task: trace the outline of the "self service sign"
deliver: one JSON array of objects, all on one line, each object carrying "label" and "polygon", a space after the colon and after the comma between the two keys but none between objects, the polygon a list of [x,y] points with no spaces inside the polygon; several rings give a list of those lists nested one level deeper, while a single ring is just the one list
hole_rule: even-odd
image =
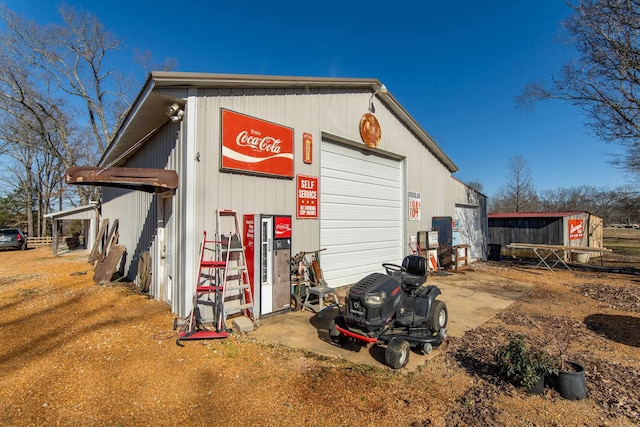
[{"label": "self service sign", "polygon": [[297,175],[297,219],[318,219],[318,197],[319,193],[318,184],[318,178],[309,176]]}]

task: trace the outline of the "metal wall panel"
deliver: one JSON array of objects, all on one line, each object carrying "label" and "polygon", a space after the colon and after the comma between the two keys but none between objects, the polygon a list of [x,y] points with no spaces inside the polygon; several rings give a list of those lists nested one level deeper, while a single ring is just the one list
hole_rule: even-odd
[{"label": "metal wall panel", "polygon": [[[213,231],[215,211],[217,207],[237,210],[241,216],[246,213],[295,213],[295,180],[259,177],[234,173],[220,172],[220,109],[224,108],[293,128],[294,132],[295,174],[320,177],[320,148],[322,130],[360,142],[359,126],[361,115],[366,112],[370,95],[368,91],[346,93],[335,89],[317,90],[311,93],[301,89],[265,89],[202,89],[203,102],[198,111],[198,151],[200,155],[197,164],[197,195],[203,202],[196,226]],[[407,233],[414,234],[420,230],[428,230],[431,216],[442,215],[454,216],[455,187],[450,173],[391,112],[378,102],[374,101],[382,130],[382,139],[379,148],[407,157],[406,177],[406,190],[422,193],[422,222],[409,222]],[[293,216],[293,253],[319,247],[319,225],[317,220],[298,220]],[[310,132],[313,137],[313,164],[309,165],[302,163],[302,132]]]},{"label": "metal wall panel", "polygon": [[[323,130],[360,142],[359,125],[361,116],[366,113],[370,95],[368,91],[346,93],[335,89],[318,90],[309,94],[303,89],[254,90],[240,89],[208,89],[200,91],[203,101],[198,111],[198,141],[199,161],[194,164],[198,171],[196,184],[199,203],[196,228],[213,232],[215,228],[215,209],[220,208],[236,210],[240,215],[256,213],[293,215],[292,253],[320,249],[320,220],[296,219],[295,180],[261,177],[220,171],[220,109],[224,108],[294,129],[294,168],[296,174],[320,177],[320,154]],[[432,216],[453,216],[455,212],[455,184],[450,172],[387,108],[376,101],[376,114],[382,129],[382,139],[378,148],[406,158],[405,170],[401,176],[401,220],[405,222],[402,248],[393,261],[397,263],[409,252],[408,237],[422,230],[429,230]],[[422,199],[421,221],[407,221],[406,203],[407,191],[420,192]],[[311,132],[313,139],[313,163],[309,165],[302,163],[302,132]],[[332,183],[320,181],[320,191]],[[321,206],[320,217],[326,214]]]},{"label": "metal wall panel", "polygon": [[[102,202],[102,218],[108,218],[111,225],[117,218],[119,223],[119,244],[124,245],[127,251],[123,271],[128,280],[135,281],[139,258],[143,252],[149,251],[154,262],[151,270],[156,271],[158,267],[156,261],[158,254],[156,244],[158,220],[158,197],[154,194],[133,190],[103,187]],[[176,169],[175,153],[176,143],[179,137],[180,124],[169,122],[153,136],[126,162],[125,166],[139,168],[143,167],[156,168]],[[152,274],[152,281],[149,293],[154,296],[158,296],[158,278]]]}]

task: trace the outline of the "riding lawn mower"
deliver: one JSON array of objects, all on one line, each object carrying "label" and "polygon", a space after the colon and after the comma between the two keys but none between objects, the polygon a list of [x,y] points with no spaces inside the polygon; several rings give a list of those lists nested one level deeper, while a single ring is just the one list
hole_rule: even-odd
[{"label": "riding lawn mower", "polygon": [[373,344],[386,345],[385,356],[385,363],[393,369],[403,368],[408,362],[411,349],[428,354],[446,339],[446,328],[448,317],[447,304],[435,298],[442,293],[437,286],[426,286],[427,274],[427,261],[423,256],[410,255],[404,258],[402,265],[382,264],[387,274],[372,273],[362,279],[350,289],[346,299],[343,312],[337,315],[330,324],[329,331],[331,338],[339,344],[344,344],[349,340],[365,345]]}]

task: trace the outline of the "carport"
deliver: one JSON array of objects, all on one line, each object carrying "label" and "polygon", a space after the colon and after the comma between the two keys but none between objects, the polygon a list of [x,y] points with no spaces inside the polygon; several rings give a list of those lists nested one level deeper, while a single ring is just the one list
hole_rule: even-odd
[{"label": "carport", "polygon": [[53,223],[52,230],[52,251],[54,256],[57,256],[58,240],[58,229],[59,221],[66,220],[83,220],[83,228],[82,232],[86,248],[92,248],[97,232],[99,217],[98,205],[97,202],[89,202],[91,204],[53,213],[45,214],[43,218],[51,218]]}]

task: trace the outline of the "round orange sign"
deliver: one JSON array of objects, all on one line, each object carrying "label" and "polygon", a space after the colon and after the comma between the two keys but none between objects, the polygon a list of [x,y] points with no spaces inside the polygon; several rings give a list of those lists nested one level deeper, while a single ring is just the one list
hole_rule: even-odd
[{"label": "round orange sign", "polygon": [[360,134],[363,141],[366,145],[372,148],[376,148],[381,140],[381,129],[378,121],[374,115],[370,113],[365,113],[362,117],[360,121]]}]

